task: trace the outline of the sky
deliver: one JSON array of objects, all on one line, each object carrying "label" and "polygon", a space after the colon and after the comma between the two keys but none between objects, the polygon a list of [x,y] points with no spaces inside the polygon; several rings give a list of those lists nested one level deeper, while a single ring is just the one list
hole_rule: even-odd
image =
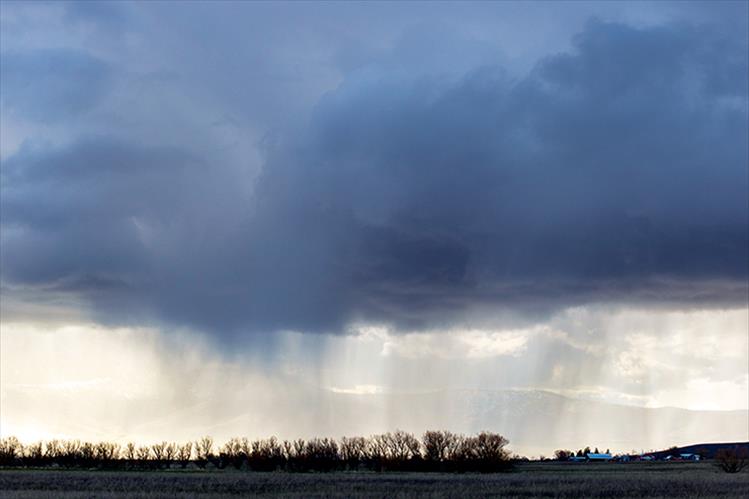
[{"label": "sky", "polygon": [[[159,430],[182,440],[213,432],[218,435],[311,435],[330,430],[329,394],[372,400],[380,419],[357,431],[387,431],[401,419],[392,395],[440,393],[446,408],[457,391],[547,393],[605,403],[698,410],[749,411],[749,31],[747,2],[370,2],[2,2],[0,15],[0,433],[32,439],[56,436],[159,440]],[[426,415],[420,423],[469,427],[463,414],[444,422]],[[277,426],[278,413],[315,413]],[[749,427],[729,427],[736,439],[749,439]],[[656,436],[644,434],[640,441],[620,444],[649,447]],[[544,450],[537,441],[521,449]]]}]

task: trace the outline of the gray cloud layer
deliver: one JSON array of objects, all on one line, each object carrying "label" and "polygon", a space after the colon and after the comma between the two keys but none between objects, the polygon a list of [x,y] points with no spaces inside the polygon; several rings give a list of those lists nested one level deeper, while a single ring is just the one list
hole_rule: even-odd
[{"label": "gray cloud layer", "polygon": [[[115,135],[78,137],[65,146],[26,145],[2,164],[3,284],[10,289],[67,292],[83,297],[104,322],[163,322],[223,332],[265,332],[280,329],[338,332],[355,320],[390,323],[403,330],[490,321],[507,312],[534,317],[567,306],[599,302],[632,302],[671,306],[734,306],[746,303],[748,234],[747,61],[746,33],[682,24],[642,27],[593,20],[574,38],[572,50],[547,56],[521,76],[497,66],[478,62],[458,75],[434,69],[433,61],[418,68],[412,52],[426,42],[405,37],[392,53],[364,64],[348,54],[341,84],[318,101],[308,125],[269,134],[263,143],[263,171],[254,179],[216,157],[186,148],[144,145]],[[113,76],[105,63],[85,54],[34,52],[3,58],[3,113],[18,113],[32,120],[80,120],[101,98]]]},{"label": "gray cloud layer", "polygon": [[19,115],[27,119],[40,122],[53,122],[74,119],[95,105],[98,99],[104,96],[109,85],[109,70],[104,62],[84,52],[69,50],[38,50],[27,53],[4,53],[0,67],[0,85],[2,89],[3,110],[12,116]]}]

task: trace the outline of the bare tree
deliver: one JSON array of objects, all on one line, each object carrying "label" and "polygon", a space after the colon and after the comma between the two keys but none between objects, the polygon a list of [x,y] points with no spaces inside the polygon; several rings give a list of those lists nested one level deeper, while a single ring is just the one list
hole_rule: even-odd
[{"label": "bare tree", "polygon": [[302,470],[304,467],[304,457],[306,442],[302,439],[296,439],[298,440],[291,441],[285,440],[281,446],[284,459],[285,468],[290,471]]},{"label": "bare tree", "polygon": [[294,452],[295,456],[299,457],[303,455],[306,443],[303,439],[298,439],[293,442],[293,444]]},{"label": "bare tree", "polygon": [[115,443],[109,442],[100,442],[95,445],[95,458],[99,463],[105,465],[109,463],[114,460],[119,458],[120,445]]},{"label": "bare tree", "polygon": [[727,473],[737,473],[743,470],[749,463],[749,457],[746,449],[732,448],[734,449],[721,449],[717,451],[715,456],[716,464],[720,469]]},{"label": "bare tree", "polygon": [[378,470],[382,470],[386,465],[388,458],[388,446],[389,446],[387,434],[382,434],[380,435],[374,435],[370,436],[367,442],[367,456],[374,467]]},{"label": "bare tree", "polygon": [[368,457],[372,465],[377,469],[402,469],[412,460],[416,458],[421,460],[421,442],[411,434],[397,429],[395,432],[371,436],[367,443],[367,451]]},{"label": "bare tree", "polygon": [[90,442],[84,442],[80,444],[78,455],[81,462],[84,466],[90,466],[94,464],[96,456],[96,450],[94,445]]},{"label": "bare tree", "polygon": [[451,458],[459,443],[459,436],[447,431],[426,431],[422,438],[425,460],[432,462],[442,462]]},{"label": "bare tree", "polygon": [[29,464],[37,466],[41,464],[44,456],[43,447],[43,443],[40,441],[27,445],[25,448],[24,457],[24,461]]},{"label": "bare tree", "polygon": [[221,467],[225,466],[226,464],[230,464],[237,469],[240,469],[242,465],[247,458],[247,454],[243,453],[243,441],[238,438],[232,438],[220,449]]},{"label": "bare tree", "polygon": [[166,444],[164,451],[164,459],[167,467],[169,467],[173,461],[176,457],[178,449],[178,445],[173,442]]},{"label": "bare tree", "polygon": [[147,463],[151,458],[151,451],[150,447],[146,446],[141,446],[137,448],[136,456],[138,461],[143,464]]},{"label": "bare tree", "polygon": [[243,437],[240,442],[240,451],[244,459],[248,459],[251,454],[252,450],[252,444],[250,440],[246,437]]},{"label": "bare tree", "polygon": [[61,456],[62,452],[62,444],[57,438],[45,443],[44,458],[49,461],[55,461]]},{"label": "bare tree", "polygon": [[195,451],[197,459],[197,463],[201,468],[205,466],[209,460],[213,457],[212,451],[213,447],[213,440],[210,436],[206,436],[201,439],[195,442]]},{"label": "bare tree", "polygon": [[487,432],[482,432],[474,436],[463,439],[456,453],[455,461],[457,466],[461,469],[485,472],[498,471],[510,467],[509,455],[504,447],[509,443],[507,439],[498,434]]},{"label": "bare tree", "polygon": [[185,468],[189,462],[191,458],[192,452],[192,447],[193,445],[191,441],[179,446],[177,453],[177,458],[181,467]]},{"label": "bare tree", "polygon": [[288,440],[284,440],[281,444],[285,460],[287,461],[295,457],[294,452],[294,447],[292,442]]},{"label": "bare tree", "polygon": [[361,463],[366,456],[367,442],[365,438],[361,437],[342,437],[340,445],[340,455],[342,460],[349,469],[358,469]]},{"label": "bare tree", "polygon": [[136,447],[134,443],[130,442],[126,445],[124,453],[125,459],[132,462],[136,459]]},{"label": "bare tree", "polygon": [[306,442],[304,453],[304,460],[307,468],[318,471],[329,471],[335,468],[339,457],[338,452],[338,445],[334,439],[326,438],[314,438]]},{"label": "bare tree", "polygon": [[81,445],[79,440],[68,440],[62,443],[61,450],[62,454],[60,458],[61,464],[69,466],[74,464],[78,462],[80,458],[80,449]]},{"label": "bare tree", "polygon": [[420,456],[420,442],[411,434],[401,430],[396,430],[395,432],[387,434],[389,458],[397,462],[402,463],[406,461]]},{"label": "bare tree", "polygon": [[[257,470],[270,471],[282,466],[285,459],[285,452],[283,447],[275,436],[266,439],[256,440],[251,443],[251,451],[248,459],[251,468]],[[299,454],[303,455],[303,448]],[[303,446],[303,440],[300,444]],[[297,446],[295,444],[295,452]]]},{"label": "bare tree", "polygon": [[496,433],[482,432],[476,436],[476,446],[477,454],[480,459],[491,460],[504,460],[508,458],[505,448],[509,441],[504,437]]},{"label": "bare tree", "polygon": [[151,452],[153,456],[155,463],[158,468],[162,467],[166,461],[167,448],[169,444],[165,440],[159,443],[155,443],[151,445]]},{"label": "bare tree", "polygon": [[15,460],[23,455],[24,451],[23,446],[16,437],[9,437],[0,439],[0,465],[8,465],[13,464]]}]

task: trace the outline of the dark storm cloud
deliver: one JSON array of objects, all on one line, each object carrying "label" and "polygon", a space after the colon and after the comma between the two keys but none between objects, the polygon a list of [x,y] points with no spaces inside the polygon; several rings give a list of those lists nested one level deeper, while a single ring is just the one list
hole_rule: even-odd
[{"label": "dark storm cloud", "polygon": [[390,323],[401,329],[423,328],[490,319],[508,310],[541,315],[566,306],[600,302],[630,302],[682,306],[737,306],[745,303],[747,283],[747,50],[745,40],[709,29],[683,25],[643,28],[592,20],[574,39],[574,51],[544,57],[527,76],[515,77],[497,67],[480,66],[456,80],[385,64],[359,66],[320,101],[304,134],[270,136],[265,145],[265,163],[249,201],[241,175],[209,157],[198,158],[172,149],[137,147],[122,141],[88,140],[61,149],[23,150],[2,164],[3,279],[14,286],[71,290],[89,300],[104,321],[160,320],[220,331],[342,331],[353,319]]},{"label": "dark storm cloud", "polygon": [[[195,298],[212,322],[220,319],[210,313],[210,295],[224,291],[213,287],[214,267],[222,261],[224,249],[231,243],[223,240],[222,224],[224,217],[233,218],[232,207],[222,199],[241,200],[237,181],[225,170],[219,175],[206,163],[173,148],[141,147],[95,136],[59,150],[28,146],[2,164],[3,277],[5,281],[53,292],[64,291],[81,294],[92,301],[102,320],[145,322],[154,318],[152,312],[168,314],[175,299],[181,308]],[[226,286],[231,276],[219,273]],[[241,258],[232,254],[231,259],[237,263]]]},{"label": "dark storm cloud", "polygon": [[[360,313],[376,318],[394,319],[415,326],[477,304],[538,308],[600,300],[696,301],[742,303],[745,299],[747,236],[746,49],[714,34],[690,28],[635,29],[617,24],[591,22],[575,40],[575,53],[555,55],[540,62],[528,78],[512,80],[494,68],[481,68],[443,89],[437,81],[364,71],[350,78],[319,104],[308,143],[289,158],[286,151],[271,157],[259,190],[261,207],[272,220],[295,217],[297,227],[346,226],[343,243],[329,243],[330,273],[343,266]],[[701,282],[696,294],[690,283]]]},{"label": "dark storm cloud", "polygon": [[3,111],[12,116],[44,123],[51,123],[66,120],[74,120],[97,104],[112,84],[111,71],[106,63],[82,51],[66,49],[46,49],[23,53],[3,53],[0,65],[0,83]]}]

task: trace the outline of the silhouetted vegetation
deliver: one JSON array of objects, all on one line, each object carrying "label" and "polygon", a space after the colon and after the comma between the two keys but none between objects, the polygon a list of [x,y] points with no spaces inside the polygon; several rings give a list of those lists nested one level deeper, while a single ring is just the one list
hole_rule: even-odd
[{"label": "silhouetted vegetation", "polygon": [[735,448],[731,449],[721,449],[716,452],[715,460],[717,466],[725,472],[730,473],[737,473],[744,469],[749,463],[749,455],[745,449]]},{"label": "silhouetted vegetation", "polygon": [[495,472],[509,470],[512,462],[506,449],[509,440],[496,433],[482,432],[472,436],[466,436],[444,431],[428,431],[420,439],[409,433],[399,430],[367,437],[343,437],[340,441],[330,438],[297,439],[280,441],[275,437],[250,441],[246,438],[232,438],[217,449],[211,437],[204,437],[195,442],[179,443],[163,441],[147,446],[136,446],[133,442],[123,446],[108,442],[91,443],[74,440],[66,441],[53,440],[24,445],[15,436],[0,440],[0,467],[52,467],[118,469],[159,469],[196,467],[231,468],[258,471],[322,472],[355,470],[394,471],[414,471]]}]

